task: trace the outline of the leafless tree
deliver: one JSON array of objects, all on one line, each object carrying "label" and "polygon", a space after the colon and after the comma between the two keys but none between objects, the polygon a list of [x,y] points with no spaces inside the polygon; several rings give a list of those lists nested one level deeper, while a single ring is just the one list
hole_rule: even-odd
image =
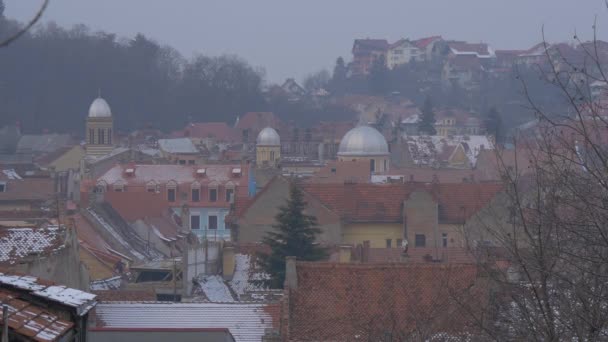
[{"label": "leafless tree", "polygon": [[[497,151],[497,161],[506,187],[503,196],[479,215],[477,231],[469,230],[470,247],[475,247],[495,285],[495,298],[498,309],[493,322],[482,325],[489,339],[512,341],[589,341],[608,340],[608,111],[606,64],[608,60],[608,44],[597,39],[595,24],[593,41],[582,41],[575,35],[576,45],[564,44],[551,45],[544,40],[544,57],[536,68],[549,87],[555,87],[561,96],[555,100],[563,104],[563,112],[547,111],[531,96],[526,83],[522,83],[523,91],[537,120],[536,127],[515,136],[515,151],[509,151],[510,157],[505,158],[506,151]],[[479,240],[492,241],[496,248],[484,248],[488,253],[480,253]],[[489,255],[500,262],[487,262]]]},{"label": "leafless tree", "polygon": [[0,42],[0,48],[6,47],[15,41],[20,37],[26,33],[39,21],[46,9],[48,5],[50,0],[44,0],[44,1],[35,15],[28,23],[15,33],[10,36],[4,40]]}]

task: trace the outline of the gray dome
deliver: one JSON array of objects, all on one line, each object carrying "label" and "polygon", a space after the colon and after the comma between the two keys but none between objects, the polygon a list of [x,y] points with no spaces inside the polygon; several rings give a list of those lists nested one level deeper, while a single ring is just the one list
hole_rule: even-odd
[{"label": "gray dome", "polygon": [[280,138],[276,130],[270,127],[266,127],[261,131],[260,132],[257,137],[256,142],[257,145],[266,146],[280,146]]},{"label": "gray dome", "polygon": [[338,153],[339,156],[370,156],[387,155],[389,154],[387,142],[383,135],[375,129],[369,126],[358,126],[347,132],[340,142]]},{"label": "gray dome", "polygon": [[110,107],[106,101],[103,98],[99,97],[94,100],[90,106],[88,116],[91,117],[111,117],[112,115]]}]

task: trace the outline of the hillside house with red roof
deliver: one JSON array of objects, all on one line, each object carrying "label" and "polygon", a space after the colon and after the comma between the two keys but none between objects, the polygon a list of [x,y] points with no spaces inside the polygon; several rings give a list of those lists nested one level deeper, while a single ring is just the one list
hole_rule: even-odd
[{"label": "hillside house with red roof", "polygon": [[386,39],[355,39],[352,50],[353,59],[349,66],[350,73],[355,76],[363,76],[369,74],[369,73],[374,62],[379,58],[385,59],[387,55],[389,44]]},{"label": "hillside house with red roof", "polygon": [[406,64],[413,60],[418,61],[424,60],[424,55],[415,43],[412,42],[408,39],[401,39],[388,46],[386,61],[387,66],[390,70],[400,65]]}]

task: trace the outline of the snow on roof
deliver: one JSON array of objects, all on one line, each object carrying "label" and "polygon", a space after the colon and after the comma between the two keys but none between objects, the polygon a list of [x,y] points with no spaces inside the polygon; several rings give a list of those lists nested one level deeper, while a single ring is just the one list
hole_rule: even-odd
[{"label": "snow on roof", "polygon": [[10,180],[20,180],[22,179],[17,172],[13,169],[5,169],[7,170],[2,170],[3,174]]},{"label": "snow on roof", "polygon": [[189,138],[176,138],[172,139],[159,139],[158,144],[160,149],[168,153],[178,153],[176,154],[183,153],[190,154],[199,152],[192,142]]},{"label": "snow on roof", "polygon": [[224,282],[221,276],[215,275],[202,277],[198,282],[202,290],[209,301],[214,302],[234,302],[234,299],[228,287]]},{"label": "snow on roof", "polygon": [[405,118],[400,122],[403,124],[415,124],[419,122],[420,118],[421,117],[417,114],[415,114],[410,116],[406,118]]},{"label": "snow on roof", "polygon": [[263,288],[252,283],[253,280],[260,280],[264,278],[263,274],[251,272],[251,256],[244,254],[235,254],[235,269],[232,280],[229,282],[230,286],[239,297],[249,291],[263,290]]},{"label": "snow on roof", "polygon": [[120,288],[122,284],[122,277],[120,276],[116,276],[110,278],[93,281],[91,282],[89,287],[91,291],[111,290],[115,290],[120,289]]},{"label": "snow on roof", "polygon": [[404,136],[414,163],[421,165],[431,165],[443,161],[438,159],[444,151],[462,144],[471,165],[475,165],[478,154],[483,149],[493,149],[493,145],[487,136],[478,135],[462,136],[451,136],[447,137],[441,136]]},{"label": "snow on roof", "polygon": [[[125,175],[125,168],[133,168],[132,165],[125,166],[117,165],[109,170],[99,178],[99,181],[104,181],[108,184],[112,184],[121,181],[128,185],[135,184],[146,184],[152,181],[163,183],[174,181],[179,184],[195,182],[195,180],[202,184],[205,184],[213,181],[222,184],[231,180],[238,186],[239,178],[235,178],[232,173],[233,169],[240,168],[240,164],[224,165],[210,165],[202,166],[169,164],[167,165],[156,164],[152,165],[142,165],[134,165],[135,172],[131,175]],[[198,177],[201,173],[197,170],[205,169],[204,177]]]},{"label": "snow on roof", "polygon": [[223,328],[227,328],[234,337],[236,342],[261,341],[266,329],[273,328],[273,317],[267,310],[268,304],[241,304],[219,303],[142,303],[132,302],[130,303],[102,303],[97,305],[96,312],[100,328],[111,330],[124,328],[153,329]]},{"label": "snow on roof", "polygon": [[46,285],[41,283],[38,278],[29,276],[19,276],[0,273],[0,284],[7,285],[20,290],[31,291],[32,295],[77,309],[77,314],[81,316],[87,313],[96,303],[95,299],[96,295],[75,289],[57,285]]},{"label": "snow on roof", "polygon": [[51,253],[64,247],[64,235],[65,229],[54,226],[49,226],[45,228],[10,228],[0,230],[0,262],[7,262],[14,264],[20,259],[32,254],[44,254]]}]

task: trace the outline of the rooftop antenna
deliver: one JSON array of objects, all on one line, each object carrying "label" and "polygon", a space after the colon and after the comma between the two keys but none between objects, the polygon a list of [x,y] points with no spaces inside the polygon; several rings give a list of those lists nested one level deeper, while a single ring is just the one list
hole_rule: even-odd
[{"label": "rooftop antenna", "polygon": [[101,98],[101,88],[98,88],[98,98]]}]

